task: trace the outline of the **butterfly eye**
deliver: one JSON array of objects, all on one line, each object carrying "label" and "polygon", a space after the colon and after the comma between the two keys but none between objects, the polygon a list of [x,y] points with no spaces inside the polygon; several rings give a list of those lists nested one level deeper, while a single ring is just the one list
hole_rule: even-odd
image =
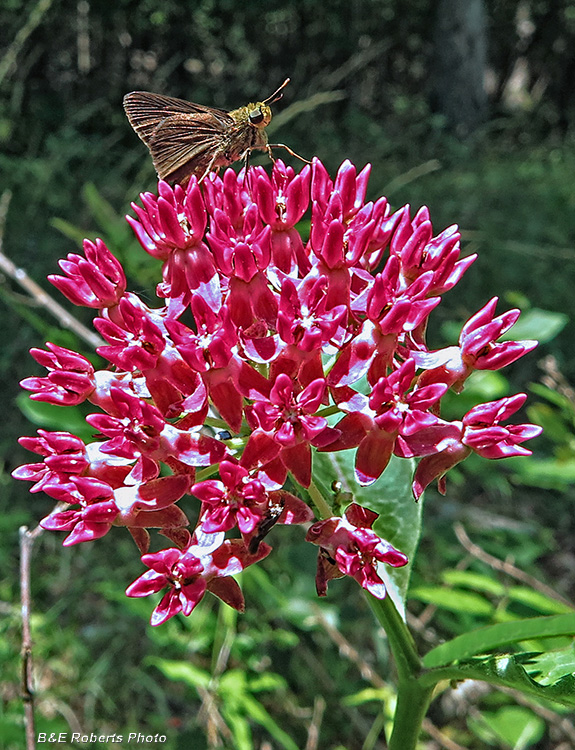
[{"label": "butterfly eye", "polygon": [[262,111],[258,108],[249,113],[249,119],[251,124],[256,125],[262,123],[264,119],[264,115]]}]

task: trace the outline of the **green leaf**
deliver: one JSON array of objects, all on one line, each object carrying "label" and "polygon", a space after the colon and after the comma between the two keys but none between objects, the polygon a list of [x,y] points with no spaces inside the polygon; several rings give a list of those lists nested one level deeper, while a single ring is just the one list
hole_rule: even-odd
[{"label": "green leaf", "polygon": [[463,392],[458,394],[452,391],[448,391],[443,398],[441,404],[442,417],[447,420],[460,420],[461,416],[479,403],[495,400],[509,394],[509,384],[506,378],[499,372],[483,370],[475,370],[467,380]]},{"label": "green leaf", "polygon": [[487,593],[497,596],[503,596],[506,591],[505,586],[498,581],[488,576],[470,571],[452,569],[444,571],[441,577],[446,584],[453,586],[460,586]]},{"label": "green leaf", "polygon": [[222,709],[222,712],[231,731],[234,739],[234,747],[238,750],[253,750],[253,745],[251,732],[249,724],[245,717],[242,713],[235,711],[224,705]]},{"label": "green leaf", "polygon": [[455,612],[461,612],[470,613],[478,615],[491,615],[494,609],[492,604],[480,595],[456,589],[450,589],[439,586],[420,586],[410,591],[410,596],[421,601]]},{"label": "green leaf", "polygon": [[262,704],[249,693],[250,687],[245,672],[238,670],[230,670],[221,676],[218,691],[223,701],[223,706],[228,708],[231,715],[240,715],[248,717],[265,728],[269,733],[284,750],[298,750],[298,746],[291,738],[274,720]]},{"label": "green leaf", "polygon": [[114,208],[100,193],[94,183],[89,182],[84,184],[82,191],[83,197],[100,228],[105,234],[112,238],[119,235],[121,239],[128,234],[127,229],[127,224]]},{"label": "green leaf", "polygon": [[[512,340],[537,339],[540,344],[549,342],[557,336],[569,321],[569,317],[562,313],[534,308],[521,311],[521,316],[509,332],[501,336],[500,340]],[[442,325],[441,331],[447,341],[456,341],[460,334],[461,324],[450,320]]]},{"label": "green leaf", "polygon": [[517,322],[510,331],[502,336],[501,340],[537,339],[541,343],[547,343],[556,337],[566,325],[569,319],[566,314],[535,308],[523,311]]},{"label": "green leaf", "polygon": [[437,667],[478,654],[483,653],[529,639],[535,639],[559,636],[570,636],[575,635],[575,613],[552,616],[531,618],[487,626],[459,636],[433,649],[424,656],[423,663],[425,667]]},{"label": "green leaf", "polygon": [[65,220],[54,216],[49,222],[51,226],[61,233],[66,237],[74,242],[74,244],[81,246],[85,237],[85,230],[72,224]]},{"label": "green leaf", "polygon": [[507,465],[514,471],[513,480],[529,486],[550,489],[564,490],[575,483],[575,459],[564,460],[554,459],[540,459],[518,457],[517,462],[514,457],[509,457]]},{"label": "green leaf", "polygon": [[575,675],[569,674],[563,676],[552,684],[546,685],[533,679],[528,672],[523,662],[532,655],[520,654],[489,655],[482,657],[477,657],[446,667],[441,667],[422,675],[418,680],[425,685],[433,684],[443,680],[458,680],[474,679],[510,688],[541,699],[553,701],[568,706],[575,706]]},{"label": "green leaf", "polygon": [[381,704],[392,696],[392,690],[386,686],[379,688],[366,688],[353,694],[347,696],[342,699],[342,704],[348,706],[359,706],[369,702],[375,701]]},{"label": "green leaf", "polygon": [[94,431],[86,422],[81,409],[76,406],[60,406],[30,399],[26,394],[21,394],[16,398],[19,408],[28,420],[39,427],[50,430],[68,431],[88,442]]},{"label": "green leaf", "polygon": [[266,691],[268,692],[287,689],[287,683],[284,677],[278,674],[270,672],[266,672],[258,676],[249,680],[249,688],[250,692],[254,693]]},{"label": "green leaf", "polygon": [[280,746],[286,750],[300,750],[299,746],[292,739],[273,719],[261,703],[251,696],[245,695],[243,699],[244,708],[247,715],[254,721],[264,727]]},{"label": "green leaf", "polygon": [[568,419],[552,405],[545,403],[534,403],[529,405],[527,412],[529,420],[541,426],[544,430],[546,439],[558,444],[568,444],[573,438],[573,426],[570,418]]},{"label": "green leaf", "polygon": [[529,388],[530,391],[552,403],[560,408],[564,415],[573,418],[575,412],[575,408],[572,402],[566,395],[539,383],[532,383]]},{"label": "green leaf", "polygon": [[482,711],[478,716],[470,716],[467,722],[470,729],[480,739],[490,743],[497,742],[502,742],[514,750],[524,750],[540,740],[545,732],[545,721],[536,715],[527,708],[519,706],[505,706],[495,712]]},{"label": "green leaf", "polygon": [[508,590],[507,595],[510,600],[526,605],[544,614],[564,614],[573,613],[573,608],[563,603],[549,597],[540,592],[527,587],[513,587]]},{"label": "green leaf", "polygon": [[563,676],[575,674],[575,643],[571,643],[567,648],[550,651],[534,656],[529,659],[525,666],[526,669],[533,678],[537,678],[540,683],[546,685],[552,684],[557,681]]},{"label": "green leaf", "polygon": [[314,475],[324,487],[331,487],[333,480],[341,481],[344,491],[352,493],[354,501],[380,514],[374,525],[375,532],[409,557],[409,564],[402,568],[380,567],[380,573],[384,574],[386,583],[399,611],[403,614],[413,559],[420,538],[421,528],[422,502],[416,503],[413,497],[411,486],[414,468],[414,461],[393,456],[382,476],[374,483],[367,487],[362,487],[356,482],[354,472],[355,450],[348,450],[331,453],[315,453],[314,458]]},{"label": "green leaf", "polygon": [[208,688],[211,678],[209,672],[199,668],[189,662],[169,660],[156,657],[150,657],[149,662],[158,668],[169,680],[176,681],[181,681],[193,688],[201,687]]}]

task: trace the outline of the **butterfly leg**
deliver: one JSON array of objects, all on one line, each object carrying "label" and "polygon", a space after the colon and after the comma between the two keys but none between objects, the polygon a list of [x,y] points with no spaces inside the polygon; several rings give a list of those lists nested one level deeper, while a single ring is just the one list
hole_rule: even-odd
[{"label": "butterfly leg", "polygon": [[246,178],[247,179],[250,157],[251,150],[247,149],[242,157],[244,162],[244,166]]},{"label": "butterfly leg", "polygon": [[270,157],[274,162],[275,160],[271,153],[271,149],[276,148],[282,148],[284,149],[293,156],[307,164],[311,164],[312,162],[306,159],[298,154],[285,144],[278,143],[276,144],[267,144],[267,150]]},{"label": "butterfly leg", "polygon": [[252,198],[252,192],[249,180],[249,165],[251,149],[247,148],[242,157],[244,164],[244,169],[245,181],[250,199]]},{"label": "butterfly leg", "polygon": [[202,183],[209,173],[215,168],[219,171],[219,164],[216,168],[216,161],[220,158],[221,154],[220,152],[216,152],[207,167],[198,181],[198,185]]}]

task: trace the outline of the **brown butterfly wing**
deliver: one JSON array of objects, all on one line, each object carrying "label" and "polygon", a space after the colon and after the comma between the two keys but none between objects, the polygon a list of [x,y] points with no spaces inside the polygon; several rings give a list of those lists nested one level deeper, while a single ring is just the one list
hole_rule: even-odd
[{"label": "brown butterfly wing", "polygon": [[201,176],[206,169],[217,164],[211,160],[218,158],[218,152],[223,151],[222,145],[226,140],[226,132],[234,125],[234,121],[226,111],[200,105],[183,100],[146,92],[132,92],[124,97],[124,108],[131,125],[150,150],[156,170],[160,178],[173,182],[179,182],[192,173]]},{"label": "brown butterfly wing", "polygon": [[123,103],[126,114],[133,128],[139,136],[147,145],[154,132],[165,119],[174,115],[185,114],[193,116],[209,114],[214,122],[223,127],[233,124],[233,120],[226,111],[215,108],[200,105],[184,100],[148,92],[136,91],[125,95]]},{"label": "brown butterfly wing", "polygon": [[164,120],[155,132],[149,143],[149,147],[157,173],[163,179],[173,182],[180,182],[191,174],[201,177],[207,169],[229,163],[224,156],[228,142],[227,129],[217,126],[208,113],[191,117],[187,115],[175,115]]}]

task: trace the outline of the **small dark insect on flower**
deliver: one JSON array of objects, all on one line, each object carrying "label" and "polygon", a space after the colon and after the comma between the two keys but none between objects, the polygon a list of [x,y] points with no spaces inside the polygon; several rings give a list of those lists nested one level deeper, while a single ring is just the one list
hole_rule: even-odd
[{"label": "small dark insect on flower", "polygon": [[158,176],[172,184],[177,183],[185,186],[191,175],[195,175],[200,183],[212,169],[227,166],[240,159],[247,160],[251,150],[265,150],[273,161],[272,149],[280,147],[303,161],[308,162],[283,144],[269,144],[265,130],[272,118],[271,105],[283,97],[282,91],[289,82],[289,77],[271,96],[260,102],[252,103],[229,112],[223,110],[153,93],[137,91],[124,96],[124,108],[131,125],[150,151]]},{"label": "small dark insect on flower", "polygon": [[267,514],[258,525],[256,534],[250,539],[248,550],[250,554],[256,554],[262,541],[276,524],[284,509],[284,503],[280,500],[269,507]]}]

